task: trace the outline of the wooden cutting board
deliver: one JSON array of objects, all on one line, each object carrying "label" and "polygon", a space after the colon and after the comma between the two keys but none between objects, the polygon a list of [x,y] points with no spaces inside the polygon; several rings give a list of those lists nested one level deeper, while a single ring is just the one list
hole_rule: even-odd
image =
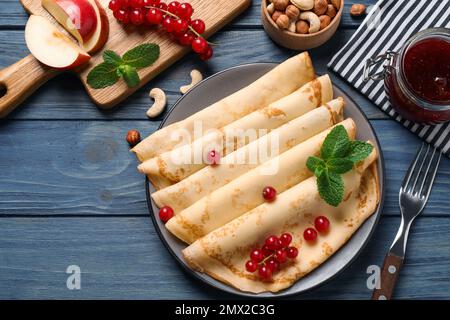
[{"label": "wooden cutting board", "polygon": [[[91,60],[80,68],[73,70],[78,75],[88,94],[96,105],[105,109],[112,108],[179,59],[184,55],[189,52],[189,48],[180,46],[170,39],[166,32],[147,27],[137,27],[130,25],[124,26],[118,23],[112,14],[111,10],[107,9],[109,0],[98,0],[105,7],[108,15],[110,27],[109,38],[104,48],[92,56]],[[137,45],[143,43],[155,43],[159,45],[161,53],[157,62],[152,66],[139,70],[141,81],[140,87],[129,89],[123,81],[119,81],[113,86],[102,89],[91,89],[86,82],[87,75],[94,66],[103,61],[102,52],[107,49],[113,50],[121,55]],[[0,89],[3,87],[3,97],[0,90],[0,118],[4,117],[28,97],[32,93],[44,83],[61,72],[46,66],[37,61],[33,56],[29,55],[16,63],[0,71]],[[203,19],[207,26],[204,36],[208,37],[217,31],[241,13],[251,4],[251,0],[185,0],[191,3],[195,11],[193,17]],[[66,34],[68,34],[47,12],[41,5],[41,0],[20,0],[26,11],[30,13],[46,17]]]}]

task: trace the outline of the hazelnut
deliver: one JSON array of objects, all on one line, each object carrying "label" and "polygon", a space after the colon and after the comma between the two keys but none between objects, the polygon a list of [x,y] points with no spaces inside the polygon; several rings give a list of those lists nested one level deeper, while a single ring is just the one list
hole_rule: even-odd
[{"label": "hazelnut", "polygon": [[275,22],[277,21],[279,17],[283,14],[281,11],[275,11],[272,16],[272,20]]},{"label": "hazelnut", "polygon": [[290,2],[289,0],[273,0],[272,3],[273,3],[276,10],[283,11],[286,9]]},{"label": "hazelnut", "polygon": [[327,11],[326,10],[326,15],[330,17],[330,18],[334,18],[337,14],[337,10],[336,9],[332,4],[328,4]]},{"label": "hazelnut", "polygon": [[129,144],[132,148],[133,147],[138,144],[141,140],[140,132],[134,129],[127,132],[126,140]]},{"label": "hazelnut", "polygon": [[340,9],[341,4],[341,0],[331,0],[332,5],[338,10]]},{"label": "hazelnut", "polygon": [[319,17],[320,23],[320,30],[321,30],[325,29],[329,24],[330,26],[331,20],[331,18],[327,15],[322,15]]},{"label": "hazelnut", "polygon": [[276,22],[277,26],[281,29],[283,30],[288,28],[290,23],[290,20],[288,16],[284,14],[283,14],[279,16]]},{"label": "hazelnut", "polygon": [[295,20],[297,20],[300,13],[300,11],[297,7],[293,5],[288,5],[290,6],[287,6],[285,13],[289,18],[291,20],[297,21]]},{"label": "hazelnut", "polygon": [[366,6],[362,4],[353,4],[350,10],[350,12],[351,16],[356,17],[358,17],[364,15],[366,10]]},{"label": "hazelnut", "polygon": [[309,30],[309,26],[308,22],[307,22],[303,20],[299,20],[296,24],[296,32],[300,34],[308,34]]},{"label": "hazelnut", "polygon": [[325,14],[326,10],[327,12],[328,5],[327,0],[315,0],[314,6],[313,10],[315,14],[319,16]]}]

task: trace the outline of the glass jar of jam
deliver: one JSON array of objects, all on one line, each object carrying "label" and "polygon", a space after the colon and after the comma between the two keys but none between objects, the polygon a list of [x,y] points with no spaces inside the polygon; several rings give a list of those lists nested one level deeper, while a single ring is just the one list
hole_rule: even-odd
[{"label": "glass jar of jam", "polygon": [[[399,52],[389,51],[382,55],[367,61],[364,72],[365,79],[384,80],[385,89],[393,108],[405,118],[414,122],[425,124],[435,124],[450,121],[450,29],[442,28],[432,28],[420,32],[409,39]],[[373,72],[381,65],[383,65],[382,71],[377,73]]]}]

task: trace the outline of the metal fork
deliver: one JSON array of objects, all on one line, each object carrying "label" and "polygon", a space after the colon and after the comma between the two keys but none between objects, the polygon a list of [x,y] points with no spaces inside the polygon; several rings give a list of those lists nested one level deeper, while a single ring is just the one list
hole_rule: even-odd
[{"label": "metal fork", "polygon": [[400,227],[393,243],[384,261],[380,277],[379,287],[373,291],[372,300],[386,300],[391,298],[393,293],[398,276],[404,260],[409,231],[413,221],[423,210],[428,200],[438,169],[442,153],[433,147],[427,146],[423,143],[415,159],[410,166],[401,186],[399,194],[399,202],[401,214],[401,222]]}]

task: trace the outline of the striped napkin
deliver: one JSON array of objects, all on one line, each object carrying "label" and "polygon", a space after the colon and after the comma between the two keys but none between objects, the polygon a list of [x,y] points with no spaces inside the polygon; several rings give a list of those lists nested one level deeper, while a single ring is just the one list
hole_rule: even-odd
[{"label": "striped napkin", "polygon": [[347,44],[329,62],[328,67],[342,77],[390,116],[423,139],[438,148],[450,158],[450,123],[431,126],[417,124],[404,119],[393,110],[384,91],[383,81],[376,82],[371,80],[367,82],[363,82],[363,69],[367,59],[390,50],[398,51],[410,37],[421,30],[433,27],[450,27],[450,0],[380,0],[370,10],[369,14]]}]

